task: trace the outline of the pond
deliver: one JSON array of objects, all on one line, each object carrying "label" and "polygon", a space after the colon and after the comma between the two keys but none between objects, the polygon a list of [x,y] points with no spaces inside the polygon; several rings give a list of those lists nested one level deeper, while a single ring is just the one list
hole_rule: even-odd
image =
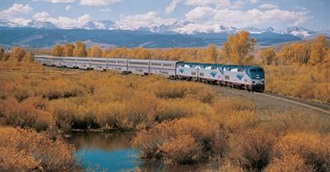
[{"label": "pond", "polygon": [[181,171],[214,171],[212,170],[217,169],[216,164],[210,163],[211,164],[197,165],[175,166],[167,166],[163,164],[159,163],[149,163],[141,161],[138,157],[139,151],[131,148],[129,144],[134,135],[133,133],[97,133],[75,132],[77,133],[72,133],[69,139],[69,143],[74,144],[76,148],[75,156],[76,156],[78,161],[86,170],[84,171],[110,171],[108,172],[117,171],[160,171],[164,172]]},{"label": "pond", "polygon": [[138,158],[138,151],[131,149],[129,143],[133,136],[132,133],[110,133],[93,133],[77,132],[72,134],[69,140],[70,143],[75,145],[76,149],[75,155],[76,155],[78,161],[83,167],[87,169],[86,171],[131,171],[137,169],[142,163]]}]

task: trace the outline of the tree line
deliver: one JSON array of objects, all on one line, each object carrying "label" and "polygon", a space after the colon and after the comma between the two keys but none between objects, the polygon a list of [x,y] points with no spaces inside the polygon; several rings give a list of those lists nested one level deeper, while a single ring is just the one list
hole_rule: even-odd
[{"label": "tree line", "polygon": [[[282,45],[263,48],[256,48],[257,39],[251,38],[248,32],[244,31],[239,32],[229,36],[227,41],[219,48],[214,44],[210,44],[203,48],[170,48],[166,49],[162,48],[157,48],[151,49],[139,47],[131,48],[118,47],[114,48],[103,48],[97,45],[92,45],[89,49],[82,41],[77,41],[74,43],[68,43],[64,45],[56,45],[49,51],[47,53],[54,56],[95,57],[120,58],[152,59],[167,60],[174,60],[211,63],[223,63],[257,65],[281,65],[304,64],[313,65],[330,63],[330,54],[329,43],[324,35],[319,35],[313,40],[290,43]],[[20,47],[13,47],[10,54],[4,52],[4,48],[0,48],[0,60],[29,61],[33,61],[33,53]]]}]

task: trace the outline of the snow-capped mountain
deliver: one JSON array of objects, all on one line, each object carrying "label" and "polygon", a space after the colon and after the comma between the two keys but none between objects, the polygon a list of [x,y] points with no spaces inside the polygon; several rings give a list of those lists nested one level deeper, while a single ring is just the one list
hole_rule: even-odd
[{"label": "snow-capped mountain", "polygon": [[[297,26],[288,28],[282,33],[287,34],[300,37],[303,38],[310,38],[316,36],[318,33],[314,31],[312,31],[302,27],[298,27]],[[329,36],[328,34],[327,36]]]},{"label": "snow-capped mountain", "polygon": [[241,29],[250,32],[248,33],[255,34],[260,34],[264,32],[264,30],[258,28],[252,27],[249,27]]},{"label": "snow-capped mountain", "polygon": [[37,20],[32,20],[22,23],[17,23],[0,18],[0,46],[5,47],[19,46],[24,47],[33,47],[37,48],[44,47],[52,47],[57,44],[63,44],[80,40],[84,41],[88,45],[97,44],[103,47],[112,47],[116,46],[125,47],[141,47],[158,48],[181,47],[204,47],[210,44],[222,45],[227,40],[229,35],[234,34],[242,30],[248,31],[252,37],[257,39],[257,45],[266,46],[292,41],[298,41],[313,38],[320,34],[323,34],[330,39],[330,30],[314,31],[299,27],[293,27],[283,30],[276,30],[271,27],[261,29],[255,27],[239,28],[221,25],[220,23],[210,24],[201,24],[189,21],[179,21],[168,24],[162,24],[158,25],[154,24],[149,26],[136,28],[127,23],[122,21],[114,22],[109,20],[91,21],[87,22],[79,27],[68,26],[68,28],[57,26],[50,22],[46,22]]},{"label": "snow-capped mountain", "polygon": [[31,28],[44,29],[56,29],[56,27],[53,23],[49,22],[45,22],[38,20],[33,20],[29,22],[28,22],[27,26],[24,27],[28,27]]},{"label": "snow-capped mountain", "polygon": [[83,25],[82,28],[82,29],[91,30],[115,30],[119,29],[119,27],[115,22],[108,20],[101,20],[99,21],[90,21]]},{"label": "snow-capped mountain", "polygon": [[18,26],[14,23],[7,20],[3,19],[0,18],[0,27],[16,27]]}]

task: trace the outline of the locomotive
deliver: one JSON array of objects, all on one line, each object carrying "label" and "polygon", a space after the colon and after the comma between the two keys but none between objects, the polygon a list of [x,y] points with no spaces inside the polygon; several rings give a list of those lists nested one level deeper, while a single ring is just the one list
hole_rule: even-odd
[{"label": "locomotive", "polygon": [[235,87],[251,91],[263,92],[265,88],[265,82],[264,84],[265,76],[264,71],[262,67],[254,66],[220,64],[200,63],[195,63],[179,61],[153,60],[148,60],[124,58],[100,58],[78,57],[61,57],[45,55],[34,55],[34,61],[43,65],[61,67],[83,69],[99,70],[103,71],[107,70],[111,70],[126,74],[149,75],[153,74],[157,75],[161,75],[167,78],[174,79],[189,80],[208,83],[213,83],[224,86]]}]

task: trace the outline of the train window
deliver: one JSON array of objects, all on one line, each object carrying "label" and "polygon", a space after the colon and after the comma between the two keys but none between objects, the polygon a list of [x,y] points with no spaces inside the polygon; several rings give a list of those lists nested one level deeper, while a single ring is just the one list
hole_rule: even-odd
[{"label": "train window", "polygon": [[196,75],[196,72],[191,72],[191,75]]},{"label": "train window", "polygon": [[263,69],[258,69],[258,72],[263,72]]},{"label": "train window", "polygon": [[229,80],[230,79],[228,75],[226,75],[225,78],[227,80]]},{"label": "train window", "polygon": [[204,73],[200,73],[200,76],[204,76]]},{"label": "train window", "polygon": [[254,69],[249,70],[252,72],[256,72],[256,70]]}]

